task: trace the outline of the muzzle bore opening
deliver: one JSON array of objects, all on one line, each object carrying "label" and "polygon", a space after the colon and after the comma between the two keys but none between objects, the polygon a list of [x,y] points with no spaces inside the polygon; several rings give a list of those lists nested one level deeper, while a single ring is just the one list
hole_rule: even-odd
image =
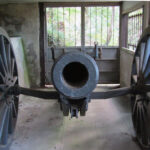
[{"label": "muzzle bore opening", "polygon": [[68,64],[64,67],[63,72],[63,77],[65,82],[69,85],[75,88],[79,88],[85,85],[89,77],[89,74],[87,69],[84,65],[79,62],[73,62]]}]

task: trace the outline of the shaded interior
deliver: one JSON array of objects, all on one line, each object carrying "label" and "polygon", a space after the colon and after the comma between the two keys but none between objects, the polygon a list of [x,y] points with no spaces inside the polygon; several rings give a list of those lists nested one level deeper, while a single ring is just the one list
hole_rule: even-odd
[{"label": "shaded interior", "polygon": [[66,83],[71,86],[77,88],[81,87],[85,85],[87,81],[89,76],[87,68],[82,64],[78,62],[73,62],[68,64],[64,67],[63,72],[63,77]]}]

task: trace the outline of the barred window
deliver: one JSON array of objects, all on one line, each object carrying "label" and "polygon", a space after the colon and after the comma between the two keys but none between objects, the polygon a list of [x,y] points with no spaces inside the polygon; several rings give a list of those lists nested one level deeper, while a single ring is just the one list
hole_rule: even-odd
[{"label": "barred window", "polygon": [[[80,5],[80,7],[47,7],[46,10],[46,18],[47,32],[48,46],[61,47],[74,47],[81,46],[81,42],[82,40],[82,45],[87,46],[94,46],[95,41],[96,42],[102,46],[118,46],[119,44],[119,6],[103,6],[88,7],[90,6],[84,7],[85,12],[82,10]],[[84,15],[85,20],[81,20],[81,16],[82,16]],[[81,33],[85,33],[85,36],[81,35]]]},{"label": "barred window", "polygon": [[139,40],[142,33],[143,19],[143,8],[142,8],[140,9],[139,9],[128,14],[128,48],[132,50],[135,50],[137,46],[138,42],[138,40]]},{"label": "barred window", "polygon": [[80,46],[81,44],[81,8],[79,7],[60,7],[56,8],[46,8],[47,29],[48,39],[48,45],[51,46],[63,47],[66,46],[66,47],[73,46]]},{"label": "barred window", "polygon": [[118,6],[114,7],[110,6],[112,7],[86,7],[85,12],[85,45],[88,46],[93,46],[94,44],[94,42],[98,42],[99,45],[104,46],[118,46],[119,40],[119,8]]}]

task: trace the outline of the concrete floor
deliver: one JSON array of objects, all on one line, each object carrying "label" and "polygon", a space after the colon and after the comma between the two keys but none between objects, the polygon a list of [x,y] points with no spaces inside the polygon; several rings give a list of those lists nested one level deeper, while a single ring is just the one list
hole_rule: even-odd
[{"label": "concrete floor", "polygon": [[[33,98],[25,96],[21,96],[20,105],[19,115],[16,129],[13,142],[9,150],[140,150],[134,139],[134,133],[131,119],[130,108],[130,103],[127,97],[114,98],[107,100],[92,100],[89,104],[89,109],[87,113],[86,117],[82,117],[70,119],[70,117],[63,117],[58,105],[57,101],[52,101],[42,100],[37,98]],[[101,88],[96,90],[102,90]]]}]

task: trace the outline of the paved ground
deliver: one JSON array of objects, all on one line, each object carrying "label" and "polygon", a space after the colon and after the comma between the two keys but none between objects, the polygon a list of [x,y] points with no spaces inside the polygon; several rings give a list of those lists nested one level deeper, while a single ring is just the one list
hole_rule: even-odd
[{"label": "paved ground", "polygon": [[70,119],[70,117],[63,117],[58,105],[57,101],[45,101],[35,98],[21,96],[19,116],[16,131],[14,136],[14,140],[9,150],[139,150],[138,146],[134,140],[134,133],[132,125],[130,110],[130,103],[127,97],[114,98],[107,100],[99,100],[101,101],[93,100],[89,105],[89,109],[87,113],[86,117],[82,117]]}]

